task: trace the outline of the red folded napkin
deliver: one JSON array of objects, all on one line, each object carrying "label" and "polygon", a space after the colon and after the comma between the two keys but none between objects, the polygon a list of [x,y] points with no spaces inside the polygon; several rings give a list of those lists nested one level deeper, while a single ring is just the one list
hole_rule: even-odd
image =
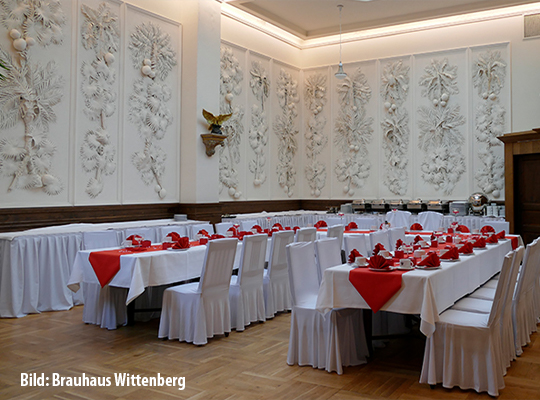
[{"label": "red folded napkin", "polygon": [[279,229],[277,230],[282,230],[284,229],[282,225],[279,223],[275,223],[272,228],[274,229],[275,228]]},{"label": "red folded napkin", "polygon": [[129,236],[126,240],[131,240],[131,241],[135,240],[139,241],[143,239],[143,237],[139,235],[133,235]]},{"label": "red folded napkin", "polygon": [[479,248],[483,248],[486,247],[486,239],[482,237],[480,237],[473,243],[473,247]]},{"label": "red folded napkin", "polygon": [[420,231],[424,229],[423,228],[422,225],[418,223],[415,223],[411,225],[410,230]]},{"label": "red folded napkin", "polygon": [[381,256],[377,255],[374,255],[370,257],[368,262],[368,266],[373,269],[386,269],[390,268],[390,265],[387,259]]},{"label": "red folded napkin", "polygon": [[358,225],[354,222],[350,222],[346,227],[345,229],[347,230],[358,229]]},{"label": "red folded napkin", "polygon": [[225,236],[220,234],[213,234],[208,238],[211,240],[225,238]]},{"label": "red folded napkin", "polygon": [[456,229],[458,232],[465,233],[470,233],[470,231],[468,227],[464,225],[458,225]]},{"label": "red folded napkin", "polygon": [[292,230],[292,228],[288,226],[283,229],[285,230]]},{"label": "red folded napkin", "polygon": [[429,253],[425,258],[417,263],[418,266],[424,266],[428,268],[432,268],[440,266],[440,258],[434,253]]},{"label": "red folded napkin", "polygon": [[363,257],[359,252],[357,249],[353,249],[350,253],[348,259],[349,263],[354,263],[357,256],[358,257]]},{"label": "red folded napkin", "polygon": [[166,235],[166,237],[170,237],[174,242],[178,241],[181,237],[177,232],[170,232],[170,233]]},{"label": "red folded napkin", "polygon": [[238,231],[236,227],[233,226],[231,227],[226,231],[231,232],[233,233],[233,236],[236,236],[238,233]]},{"label": "red folded napkin", "polygon": [[385,247],[381,243],[377,243],[375,246],[373,251],[373,255],[378,255],[378,253],[382,250],[386,250]]},{"label": "red folded napkin", "polygon": [[318,228],[327,227],[327,223],[323,220],[322,220],[318,221],[318,222],[314,224],[314,227]]},{"label": "red folded napkin", "polygon": [[[207,237],[210,236],[208,232],[206,230],[202,229],[200,230],[199,230],[197,234],[202,235]],[[229,231],[231,229],[230,227]]]},{"label": "red folded napkin", "polygon": [[497,234],[497,238],[500,239],[505,239],[506,232],[504,231],[506,230],[503,230]]},{"label": "red folded napkin", "polygon": [[498,238],[497,234],[493,234],[487,238],[486,241],[488,243],[498,243]]},{"label": "red folded napkin", "polygon": [[418,235],[414,238],[413,242],[414,244],[418,243],[418,242],[423,240],[423,238],[419,235]]},{"label": "red folded napkin", "polygon": [[440,256],[440,259],[450,260],[450,259],[454,260],[459,258],[459,253],[456,247],[451,247],[446,253]]},{"label": "red folded napkin", "polygon": [[242,231],[238,232],[237,236],[239,240],[243,240],[243,237],[246,236],[253,235],[253,232],[249,231]]},{"label": "red folded napkin", "polygon": [[486,225],[481,228],[481,233],[485,234],[488,233],[495,233],[495,229],[491,226],[490,225]]},{"label": "red folded napkin", "polygon": [[401,239],[397,239],[395,246],[395,249],[399,249],[404,243]]},{"label": "red folded napkin", "polygon": [[295,233],[301,228],[298,226],[294,226],[293,229]]},{"label": "red folded napkin", "polygon": [[458,252],[462,254],[469,254],[473,252],[473,244],[469,242],[466,243],[458,249]]},{"label": "red folded napkin", "polygon": [[174,249],[185,249],[190,248],[190,242],[188,237],[182,237],[171,247]]},{"label": "red folded napkin", "polygon": [[263,231],[262,227],[258,225],[255,225],[251,228],[254,229],[258,232],[256,233],[263,233]]}]

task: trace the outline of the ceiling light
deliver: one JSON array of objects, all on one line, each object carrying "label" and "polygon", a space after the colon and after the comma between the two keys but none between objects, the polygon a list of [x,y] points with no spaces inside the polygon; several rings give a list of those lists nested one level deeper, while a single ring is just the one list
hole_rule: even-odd
[{"label": "ceiling light", "polygon": [[343,5],[342,6],[341,4],[336,6],[339,8],[339,14],[340,34],[340,43],[339,41],[340,47],[340,55],[339,59],[338,70],[335,75],[336,78],[340,79],[344,79],[348,75],[344,72],[343,68],[342,59],[342,42],[341,38],[342,32],[342,28],[341,17]]}]

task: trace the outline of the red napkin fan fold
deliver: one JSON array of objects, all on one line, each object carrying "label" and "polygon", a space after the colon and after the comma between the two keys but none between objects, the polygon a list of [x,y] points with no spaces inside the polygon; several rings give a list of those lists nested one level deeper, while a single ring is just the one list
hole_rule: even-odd
[{"label": "red napkin fan fold", "polygon": [[423,230],[423,229],[422,225],[418,223],[415,223],[411,225],[410,230],[419,231]]},{"label": "red napkin fan fold", "polygon": [[486,225],[481,228],[481,233],[485,234],[488,233],[495,233],[495,229],[491,226],[490,225]]},{"label": "red napkin fan fold", "polygon": [[362,257],[361,253],[356,249],[353,249],[350,253],[348,259],[349,263],[354,263],[357,256],[358,257]]},{"label": "red napkin fan fold", "polygon": [[498,243],[498,238],[497,234],[493,234],[487,238],[486,241],[488,243],[495,244],[493,243]]},{"label": "red napkin fan fold", "polygon": [[458,249],[458,252],[462,254],[469,254],[473,252],[473,244],[469,242],[466,243]]},{"label": "red napkin fan fold", "polygon": [[486,239],[482,237],[480,237],[473,243],[473,247],[480,248],[484,248],[486,245]]},{"label": "red napkin fan fold", "polygon": [[401,239],[397,239],[395,246],[395,249],[399,249],[404,243]]},{"label": "red napkin fan fold", "polygon": [[369,258],[368,265],[370,268],[377,269],[386,269],[390,267],[390,265],[387,259],[381,256],[378,255],[374,255]]},{"label": "red napkin fan fold", "polygon": [[322,220],[318,221],[318,222],[314,224],[314,227],[318,228],[327,227],[327,225],[326,221]]},{"label": "red napkin fan fold", "polygon": [[177,232],[170,232],[170,233],[166,235],[166,237],[170,237],[174,242],[178,241],[181,237]]},{"label": "red napkin fan fold", "polygon": [[428,268],[432,268],[440,266],[440,260],[438,256],[434,253],[429,253],[423,260],[419,261],[417,265],[420,266],[424,266]]},{"label": "red napkin fan fold", "polygon": [[203,230],[199,230],[197,234],[202,235],[208,237],[210,236],[208,232],[206,230],[202,229]]},{"label": "red napkin fan fold", "polygon": [[263,231],[262,227],[258,225],[255,225],[251,228],[254,229],[258,232],[256,233],[263,233]]},{"label": "red napkin fan fold", "polygon": [[346,230],[349,230],[358,229],[358,225],[354,222],[351,222],[347,225]]},{"label": "red napkin fan fold", "polygon": [[377,243],[374,248],[373,253],[374,255],[378,255],[378,253],[382,250],[386,250],[384,246],[380,243]]},{"label": "red napkin fan fold", "polygon": [[497,234],[497,238],[500,239],[505,239],[505,234],[506,234],[505,230],[503,230]]},{"label": "red napkin fan fold", "polygon": [[456,229],[458,232],[465,233],[470,233],[470,231],[468,227],[464,225],[458,225]]},{"label": "red napkin fan fold", "polygon": [[190,242],[188,237],[182,237],[171,247],[174,249],[185,249],[190,248]]},{"label": "red napkin fan fold", "polygon": [[456,247],[451,247],[446,253],[440,256],[440,259],[451,260],[458,259],[459,257],[459,253]]}]

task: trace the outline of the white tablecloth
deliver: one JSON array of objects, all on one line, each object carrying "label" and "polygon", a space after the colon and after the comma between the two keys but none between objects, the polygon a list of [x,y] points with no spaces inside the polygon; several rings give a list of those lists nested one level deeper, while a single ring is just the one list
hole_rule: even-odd
[{"label": "white tablecloth", "polygon": [[154,234],[157,239],[160,227],[171,225],[190,225],[201,221],[176,221],[172,219],[99,224],[75,224],[35,229],[20,232],[0,233],[0,317],[22,317],[31,313],[37,313],[45,311],[66,310],[77,304],[82,304],[82,297],[80,293],[75,294],[67,289],[67,284],[77,252],[82,249],[82,232],[112,229],[118,232],[119,240],[123,239],[125,229],[141,227],[148,227],[154,230]]},{"label": "white tablecloth", "polygon": [[[417,270],[411,271],[402,275],[402,288],[380,309],[393,312],[407,314],[419,314],[421,318],[420,330],[428,337],[432,335],[435,329],[435,324],[439,318],[439,314],[460,298],[473,291],[499,271],[505,254],[512,250],[511,241],[507,240],[495,245],[489,246],[484,250],[475,249],[475,256],[461,256],[460,262],[441,262],[441,268],[433,271]],[[349,277],[350,265],[344,265],[330,268],[325,271],[319,292],[316,307],[321,313],[325,313],[334,308],[356,308],[369,309],[369,306],[350,282]]]}]

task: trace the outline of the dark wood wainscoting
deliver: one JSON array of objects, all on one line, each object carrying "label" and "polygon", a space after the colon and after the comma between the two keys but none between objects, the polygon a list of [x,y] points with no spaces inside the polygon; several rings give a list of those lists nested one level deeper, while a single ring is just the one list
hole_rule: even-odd
[{"label": "dark wood wainscoting", "polygon": [[241,201],[212,203],[184,203],[124,205],[81,206],[59,207],[11,208],[0,208],[0,232],[18,231],[42,227],[75,223],[103,223],[172,218],[176,214],[187,214],[189,219],[209,221],[216,223],[221,221],[222,215],[231,214],[263,212],[261,211],[274,212],[296,210],[326,210],[330,207],[338,207],[343,203],[351,202],[349,200],[296,200]]}]

